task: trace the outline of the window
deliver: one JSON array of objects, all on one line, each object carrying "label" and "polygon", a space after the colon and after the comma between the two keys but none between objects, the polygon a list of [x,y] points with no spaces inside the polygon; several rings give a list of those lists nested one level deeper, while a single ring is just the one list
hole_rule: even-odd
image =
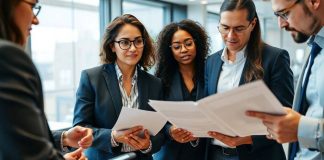
[{"label": "window", "polygon": [[41,13],[38,16],[41,24],[33,27],[31,39],[32,58],[40,74],[42,81],[44,93],[45,108],[45,112],[50,121],[67,122],[71,123],[73,118],[73,113],[75,102],[75,94],[80,78],[81,70],[96,66],[99,64],[99,46],[100,42],[99,23],[99,0],[39,0],[42,7]]},{"label": "window", "polygon": [[304,54],[310,52],[305,51],[307,47],[307,43],[299,44],[295,43],[292,37],[291,36],[290,32],[285,31],[284,29],[280,29],[278,26],[276,17],[273,16],[273,18],[269,18],[265,19],[263,29],[263,35],[265,42],[273,46],[287,50],[290,56],[291,64],[291,68],[294,74],[294,84],[296,85],[299,76],[302,69],[302,65],[307,56]]},{"label": "window", "polygon": [[220,18],[218,14],[208,12],[207,17],[206,29],[210,38],[210,54],[211,54],[215,53],[223,48],[224,48],[224,44],[221,35],[218,30],[217,26],[219,25],[219,20]]},{"label": "window", "polygon": [[[131,14],[138,18],[144,25],[154,42],[156,42],[158,35],[165,25],[169,23],[170,21],[170,16],[169,7],[166,5],[159,3],[149,2],[151,1],[142,2],[131,0],[124,0],[122,4],[123,12],[123,14],[127,14],[125,13]],[[148,72],[152,74],[154,74],[155,70],[155,66],[153,66]]]},{"label": "window", "polygon": [[131,0],[124,0],[122,4],[123,12],[123,14],[129,13],[135,16],[143,23],[150,35],[155,41],[159,33],[162,29],[164,25],[165,25],[170,22],[169,21],[170,15],[168,11],[168,7],[162,4],[158,3],[150,2],[145,2],[147,3]]}]

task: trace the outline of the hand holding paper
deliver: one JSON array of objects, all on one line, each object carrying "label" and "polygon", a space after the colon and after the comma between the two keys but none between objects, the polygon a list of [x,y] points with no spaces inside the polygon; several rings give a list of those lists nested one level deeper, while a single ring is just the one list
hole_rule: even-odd
[{"label": "hand holding paper", "polygon": [[251,110],[280,115],[284,115],[286,113],[280,103],[272,93],[262,81],[257,81],[255,82],[249,83],[224,93],[215,94],[195,102],[188,101],[182,102],[160,101],[156,101],[150,100],[149,104],[158,112],[164,116],[169,122],[176,126],[187,130],[193,133],[197,137],[210,137],[207,132],[210,131],[215,131],[229,136],[236,137],[236,136],[243,137],[254,135],[264,135],[268,134],[267,129],[264,125],[261,120],[246,116],[245,111]]},{"label": "hand holding paper", "polygon": [[122,109],[117,121],[112,129],[115,130],[123,130],[131,128],[135,126],[141,126],[145,129],[148,129],[149,134],[154,136],[162,129],[166,122],[167,121],[163,116],[156,112],[130,108],[126,107],[122,107]]}]

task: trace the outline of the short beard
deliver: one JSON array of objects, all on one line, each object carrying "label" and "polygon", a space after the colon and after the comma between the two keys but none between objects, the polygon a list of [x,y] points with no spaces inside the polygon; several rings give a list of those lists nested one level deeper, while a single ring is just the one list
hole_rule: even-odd
[{"label": "short beard", "polygon": [[294,36],[292,36],[295,42],[298,43],[303,43],[307,41],[308,40],[310,36],[307,35],[303,33],[297,31],[297,34]]}]

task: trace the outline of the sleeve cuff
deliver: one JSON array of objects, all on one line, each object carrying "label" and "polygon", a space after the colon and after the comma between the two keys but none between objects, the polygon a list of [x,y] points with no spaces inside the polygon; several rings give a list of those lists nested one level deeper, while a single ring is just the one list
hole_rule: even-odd
[{"label": "sleeve cuff", "polygon": [[115,140],[113,134],[114,131],[112,131],[111,134],[111,143],[112,147],[118,147],[119,145]]},{"label": "sleeve cuff", "polygon": [[149,147],[145,150],[139,150],[144,154],[145,154],[149,153],[152,149],[152,143],[150,139],[150,142]]},{"label": "sleeve cuff", "polygon": [[318,140],[322,135],[320,131],[320,121],[319,119],[303,116],[302,116],[299,123],[298,128],[298,139],[299,143],[302,148],[316,149],[318,148],[317,143]]},{"label": "sleeve cuff", "polygon": [[66,145],[65,147],[63,141],[64,137],[64,133],[67,131],[63,131],[61,134],[60,145],[61,143],[60,147],[61,145],[61,151],[64,152],[68,152],[69,150],[69,149]]}]

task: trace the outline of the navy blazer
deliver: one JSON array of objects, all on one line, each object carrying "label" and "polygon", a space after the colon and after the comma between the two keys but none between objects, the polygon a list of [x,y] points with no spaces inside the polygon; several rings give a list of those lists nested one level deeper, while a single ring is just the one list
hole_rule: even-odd
[{"label": "navy blazer", "polygon": [[[173,140],[169,134],[169,129],[172,125],[169,123],[165,125],[164,130],[165,137],[167,138],[166,142],[159,152],[154,155],[154,159],[157,160],[196,160],[201,159],[204,157],[206,144],[205,143],[205,139],[200,138],[199,143],[200,144],[196,147],[192,147],[190,143],[190,142],[182,144],[177,142]],[[171,101],[183,101],[184,99],[182,91],[181,80],[181,76],[179,72],[175,72],[170,85],[170,89],[169,93],[164,96],[164,100]],[[198,100],[204,97],[204,84],[198,81],[197,86],[197,91],[196,100]]]},{"label": "navy blazer", "polygon": [[[291,106],[293,101],[293,74],[290,68],[290,61],[288,52],[284,50],[280,49],[267,45],[265,45],[263,49],[262,60],[262,64],[264,71],[264,75],[263,80],[268,87],[276,97],[280,101],[283,106]],[[278,144],[276,141],[267,139],[265,136],[252,136],[253,145],[242,145],[237,147],[239,155],[240,160],[282,160],[286,159],[284,151],[281,144]],[[222,50],[208,57],[206,64],[205,77],[205,90],[207,95],[211,95],[217,93],[217,87],[219,78],[222,68],[223,62],[221,59]],[[249,64],[245,63],[239,85],[245,84],[244,75],[245,70]],[[208,156],[208,147],[205,152]],[[211,139],[206,143],[211,143]]]},{"label": "navy blazer", "polygon": [[7,41],[0,40],[0,127],[0,160],[18,160],[22,159],[27,160],[45,160],[43,159],[53,160],[64,159],[60,153],[59,149],[61,132],[55,132],[56,134],[58,144],[56,144],[48,125],[44,110],[43,95],[41,81],[39,75],[35,66],[30,58],[19,46]]},{"label": "navy blazer", "polygon": [[[74,126],[78,125],[85,126],[92,128],[94,138],[93,145],[85,152],[90,159],[105,159],[112,158],[121,154],[121,145],[118,147],[111,147],[111,130],[115,124],[121,111],[122,105],[122,100],[114,64],[105,64],[98,67],[82,71],[79,87],[76,94],[77,98],[75,107],[73,124]],[[138,68],[138,81],[137,81],[139,96],[139,109],[152,111],[153,110],[148,104],[148,99],[153,99],[157,100],[162,99],[162,85],[160,79],[153,76]],[[155,137],[151,136],[152,146],[151,152],[147,154],[143,154],[139,151],[136,152],[137,156],[137,159],[152,159],[152,154],[158,151],[162,145],[164,140],[164,136],[163,133],[158,133]]]}]

